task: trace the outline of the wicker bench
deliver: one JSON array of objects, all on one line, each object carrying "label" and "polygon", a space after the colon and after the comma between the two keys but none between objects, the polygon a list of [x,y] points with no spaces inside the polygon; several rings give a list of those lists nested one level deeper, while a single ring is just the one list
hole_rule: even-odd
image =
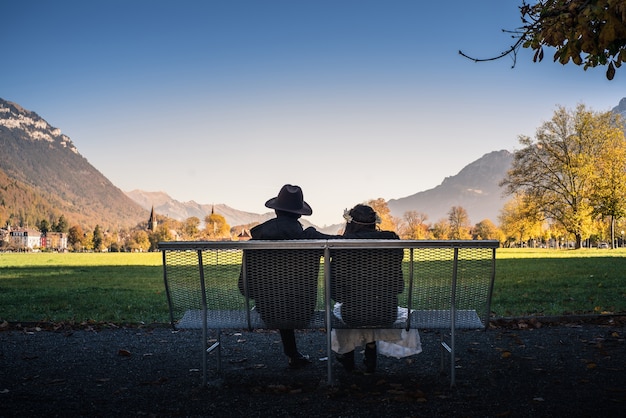
[{"label": "wicker bench", "polygon": [[[203,384],[207,384],[207,353],[217,351],[217,373],[221,372],[221,329],[262,329],[267,328],[326,329],[328,360],[328,384],[333,384],[332,371],[331,329],[347,327],[334,317],[331,290],[333,281],[342,279],[338,275],[350,275],[351,269],[343,269],[341,273],[331,272],[333,256],[348,252],[363,286],[375,283],[388,267],[372,254],[391,250],[402,250],[404,255],[401,267],[405,285],[398,297],[399,306],[407,308],[410,313],[405,321],[397,321],[392,327],[440,330],[443,368],[445,352],[449,353],[451,385],[455,385],[455,335],[457,329],[486,329],[489,321],[491,297],[495,276],[495,257],[498,241],[335,240],[299,240],[295,241],[163,242],[158,244],[163,256],[164,280],[172,327],[180,329],[202,329]],[[208,348],[206,344],[208,329],[218,329],[216,342]],[[268,299],[273,303],[269,308],[261,302]]]}]

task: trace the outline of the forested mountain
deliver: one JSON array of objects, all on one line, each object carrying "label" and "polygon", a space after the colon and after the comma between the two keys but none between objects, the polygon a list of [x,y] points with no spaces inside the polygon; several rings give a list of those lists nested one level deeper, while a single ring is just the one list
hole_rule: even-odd
[{"label": "forested mountain", "polygon": [[133,201],[107,179],[82,156],[69,138],[58,129],[51,126],[36,113],[29,111],[14,103],[0,99],[0,225],[4,227],[9,221],[13,226],[26,225],[33,226],[43,219],[54,222],[63,214],[69,225],[78,224],[90,231],[97,224],[104,228],[130,227],[148,219],[149,212]]}]

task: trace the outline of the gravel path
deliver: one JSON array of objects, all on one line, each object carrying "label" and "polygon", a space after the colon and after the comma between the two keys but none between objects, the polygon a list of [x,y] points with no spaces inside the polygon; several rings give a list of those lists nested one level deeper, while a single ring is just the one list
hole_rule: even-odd
[{"label": "gravel path", "polygon": [[201,334],[196,331],[174,331],[165,326],[137,328],[46,326],[42,328],[5,323],[0,329],[0,417],[51,417],[176,416],[283,417],[308,416],[331,417],[428,417],[443,416],[466,417],[622,417],[626,408],[626,316],[585,320],[572,319],[544,322],[520,320],[499,321],[486,331],[463,331],[457,336],[456,388],[450,389],[447,364],[444,375],[440,375],[439,333],[421,331],[423,353],[408,359],[380,358],[378,372],[371,376],[346,372],[336,363],[334,367],[335,385],[326,385],[325,333],[321,330],[298,331],[298,347],[313,358],[313,364],[302,370],[287,370],[278,333],[271,331],[238,332],[231,330],[223,331],[222,378],[216,381],[214,353],[209,356],[209,373],[213,385],[202,387],[200,348]]}]

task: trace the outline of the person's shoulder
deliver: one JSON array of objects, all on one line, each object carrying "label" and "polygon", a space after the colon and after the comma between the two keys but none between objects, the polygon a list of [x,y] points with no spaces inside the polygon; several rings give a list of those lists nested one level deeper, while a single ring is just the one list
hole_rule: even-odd
[{"label": "person's shoulder", "polygon": [[380,230],[374,231],[362,231],[350,234],[345,234],[344,237],[350,239],[399,239],[399,237],[396,233],[392,231]]},{"label": "person's shoulder", "polygon": [[393,231],[389,231],[383,230],[385,231],[379,231],[380,235],[381,235],[381,239],[400,239],[398,235],[398,234]]},{"label": "person's shoulder", "polygon": [[341,236],[337,235],[331,235],[323,233],[319,231],[315,228],[311,226],[308,226],[304,231],[304,235],[305,239],[333,239],[342,238]]}]

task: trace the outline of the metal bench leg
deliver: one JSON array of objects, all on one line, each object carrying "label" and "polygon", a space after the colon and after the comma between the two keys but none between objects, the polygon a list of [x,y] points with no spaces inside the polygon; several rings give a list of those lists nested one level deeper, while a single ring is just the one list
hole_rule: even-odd
[{"label": "metal bench leg", "polygon": [[455,333],[454,328],[451,332],[451,340],[449,346],[444,340],[444,334],[442,331],[440,335],[441,352],[440,363],[440,372],[443,373],[444,367],[444,350],[448,352],[450,356],[450,386],[453,387],[455,386]]},{"label": "metal bench leg", "polygon": [[450,377],[450,386],[453,387],[455,386],[455,373],[456,369],[455,364],[455,328],[452,328],[451,335],[450,366],[451,364]]},{"label": "metal bench leg", "polygon": [[[203,326],[202,331],[202,347],[203,379],[203,386],[207,386],[207,352],[206,348],[207,340],[207,330],[206,326]],[[206,322],[206,314],[204,313],[205,320]]]}]

